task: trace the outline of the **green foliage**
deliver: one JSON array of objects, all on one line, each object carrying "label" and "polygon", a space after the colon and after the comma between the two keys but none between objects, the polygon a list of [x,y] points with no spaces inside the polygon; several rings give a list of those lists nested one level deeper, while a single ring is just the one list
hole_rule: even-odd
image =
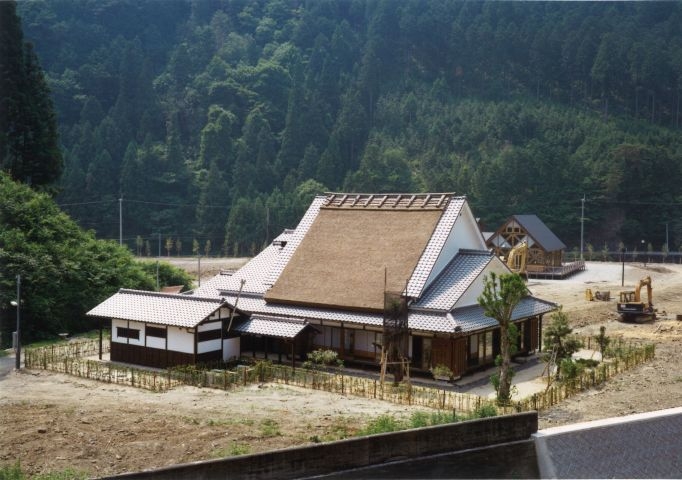
[{"label": "green foliage", "polygon": [[[303,212],[294,192],[311,179],[327,189],[453,191],[466,195],[483,223],[493,229],[513,213],[534,212],[571,248],[580,241],[580,197],[586,196],[585,232],[592,256],[601,257],[621,241],[631,250],[634,242],[664,243],[663,223],[676,217],[677,187],[682,180],[679,98],[682,78],[680,3],[498,2],[410,2],[393,9],[390,3],[361,0],[354,2],[173,2],[160,11],[154,1],[87,3],[75,11],[68,2],[18,2],[26,37],[36,43],[59,116],[64,165],[59,202],[71,204],[67,212],[102,238],[117,238],[116,201],[122,192],[127,236],[155,243],[157,233],[213,246],[213,253],[252,254],[285,228],[294,227]],[[13,42],[0,42],[13,62],[22,59],[22,39],[15,15],[1,29]],[[682,226],[671,221],[669,242],[680,245]]]},{"label": "green foliage", "polygon": [[512,393],[511,384],[513,373],[511,366],[511,358],[518,333],[517,329],[512,326],[512,317],[513,311],[523,297],[529,293],[522,277],[517,274],[496,274],[492,271],[489,276],[484,276],[484,290],[478,298],[478,303],[483,309],[486,316],[493,318],[498,322],[500,329],[500,342],[499,371],[496,380],[490,380],[497,382],[496,390],[498,403],[509,403]]},{"label": "green foliage", "polygon": [[[582,348],[582,341],[571,337],[572,329],[568,323],[568,318],[561,308],[551,315],[551,322],[544,331],[544,348],[546,352],[555,352],[556,364],[557,368],[556,373],[557,378],[564,377],[562,371],[564,367],[572,368],[572,373],[575,373],[575,368],[571,359],[572,355]],[[546,357],[548,359],[554,353],[548,353]]]},{"label": "green foliage", "polygon": [[436,378],[439,377],[446,377],[449,379],[451,379],[453,375],[453,371],[447,366],[442,364],[438,364],[430,369],[431,374]]},{"label": "green foliage", "polygon": [[63,168],[63,160],[58,141],[56,117],[47,82],[31,43],[24,42],[21,24],[16,12],[17,6],[16,1],[2,1],[0,5],[0,90],[2,94],[0,101],[0,170],[8,174],[15,180],[20,181],[42,190],[47,190],[58,180]]},{"label": "green foliage", "polygon": [[159,288],[166,286],[177,286],[182,285],[183,287],[182,292],[191,289],[194,283],[195,279],[190,276],[186,271],[163,261],[140,261],[139,264],[143,271],[150,277],[155,279],[157,274],[157,269],[158,267]]},{"label": "green foliage", "polygon": [[89,476],[85,473],[69,468],[63,471],[46,473],[29,476],[22,471],[19,461],[13,465],[4,466],[0,466],[0,480],[24,480],[30,478],[40,480],[85,480]]},{"label": "green foliage", "polygon": [[611,342],[611,338],[606,335],[606,326],[600,326],[600,331],[599,335],[595,336],[594,338],[598,345],[600,349],[600,353],[602,357],[602,361],[604,359],[608,348]]},{"label": "green foliage", "polygon": [[358,436],[370,435],[382,433],[386,433],[398,431],[405,428],[394,416],[385,414],[369,421],[365,427],[358,432]]},{"label": "green foliage", "polygon": [[267,418],[262,421],[260,425],[261,429],[261,437],[269,437],[280,436],[282,435],[280,429],[279,424],[275,420]]},{"label": "green foliage", "polygon": [[320,368],[329,366],[338,367],[343,367],[343,361],[338,358],[338,354],[336,351],[327,349],[317,349],[307,354],[307,359],[303,364],[303,368],[315,370]]},{"label": "green foliage", "polygon": [[53,337],[60,332],[76,333],[92,329],[92,320],[85,317],[85,313],[120,288],[129,288],[153,290],[155,282],[134,259],[128,250],[111,241],[96,240],[92,232],[84,232],[56,206],[46,194],[36,193],[26,186],[13,182],[7,175],[0,173],[0,226],[0,318],[3,329],[2,339],[7,342],[15,311],[9,304],[16,296],[16,275],[21,274],[22,316],[24,341]]},{"label": "green foliage", "polygon": [[573,359],[569,358],[562,358],[558,367],[558,371],[561,372],[560,375],[561,380],[570,380],[578,377],[584,370],[586,366],[583,362],[574,361]]},{"label": "green foliage", "polygon": [[473,414],[473,418],[486,418],[493,417],[497,416],[497,409],[494,404],[485,403],[480,406],[476,408]]}]

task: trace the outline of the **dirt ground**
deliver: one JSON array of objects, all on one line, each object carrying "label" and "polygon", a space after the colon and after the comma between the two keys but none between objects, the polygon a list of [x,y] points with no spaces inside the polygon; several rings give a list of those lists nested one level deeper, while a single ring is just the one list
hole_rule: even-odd
[{"label": "dirt ground", "polygon": [[[258,452],[337,439],[351,435],[371,418],[388,413],[403,417],[418,409],[278,385],[255,386],[232,392],[185,387],[165,393],[155,393],[39,371],[12,372],[13,357],[0,358],[0,466],[20,461],[23,469],[31,474],[74,469],[95,477],[205,459]],[[564,281],[531,280],[528,287],[535,296],[562,304],[576,332],[594,335],[605,324],[608,336],[656,343],[656,359],[621,375],[601,388],[586,391],[540,414],[540,428],[678,406],[682,405],[682,361],[680,357],[681,322],[675,316],[682,313],[682,265],[625,265],[625,287],[621,287],[622,265],[589,263],[586,271]],[[653,278],[654,302],[659,311],[659,318],[650,324],[624,324],[616,321],[615,300],[620,290],[631,288],[645,274]],[[612,300],[608,302],[585,300],[585,288],[610,292]]]}]

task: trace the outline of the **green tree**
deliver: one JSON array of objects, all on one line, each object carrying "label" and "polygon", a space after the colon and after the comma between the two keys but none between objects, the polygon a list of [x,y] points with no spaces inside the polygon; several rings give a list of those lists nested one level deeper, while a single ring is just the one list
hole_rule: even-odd
[{"label": "green tree", "polygon": [[16,275],[22,274],[22,314],[26,327],[23,331],[28,339],[44,338],[62,332],[81,332],[92,328],[92,320],[85,317],[85,313],[120,288],[153,289],[155,281],[143,271],[128,250],[112,241],[96,240],[93,233],[83,231],[65,214],[54,203],[45,193],[37,193],[26,186],[13,181],[5,173],[0,173],[0,265],[0,323],[3,329],[2,339],[7,342],[12,310],[8,303],[14,298]]},{"label": "green tree", "polygon": [[567,315],[561,309],[551,314],[551,322],[545,330],[543,335],[545,351],[554,356],[557,368],[555,377],[560,378],[561,372],[562,361],[571,359],[572,355],[582,347],[582,343],[577,339],[569,337],[573,330],[569,325]]},{"label": "green tree", "polygon": [[20,20],[16,13],[16,2],[10,0],[0,2],[0,93],[0,169],[10,174],[12,178],[33,186],[38,189],[48,189],[58,181],[63,169],[63,160],[58,139],[56,117],[49,89],[32,44],[24,43]]},{"label": "green tree", "polygon": [[497,392],[497,399],[499,403],[508,403],[511,398],[511,382],[512,378],[511,369],[512,341],[510,329],[513,317],[513,311],[528,291],[523,278],[517,274],[496,274],[492,272],[484,277],[484,290],[478,298],[478,303],[483,309],[486,316],[493,318],[498,322],[500,329],[500,353],[501,359],[499,367],[499,388]]}]

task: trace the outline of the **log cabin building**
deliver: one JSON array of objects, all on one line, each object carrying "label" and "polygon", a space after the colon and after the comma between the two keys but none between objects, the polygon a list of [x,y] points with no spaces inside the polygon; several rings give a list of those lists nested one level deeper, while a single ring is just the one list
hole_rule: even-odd
[{"label": "log cabin building", "polygon": [[566,246],[547,226],[537,215],[528,214],[526,215],[514,215],[494,232],[484,234],[487,247],[491,249],[495,255],[501,258],[506,258],[511,249],[523,242],[527,242],[528,250],[525,268],[525,274],[529,277],[542,277],[563,278],[585,268],[584,262],[564,262],[564,253]]},{"label": "log cabin building", "polygon": [[[507,266],[487,246],[465,197],[449,193],[427,194],[351,194],[332,193],[315,198],[295,230],[286,230],[258,255],[236,272],[218,274],[187,295],[168,295],[167,309],[179,309],[184,301],[198,303],[183,327],[195,337],[184,342],[184,360],[199,361],[210,355],[227,359],[264,352],[269,359],[294,362],[305,358],[306,353],[318,348],[335,350],[346,363],[378,364],[386,338],[386,305],[387,291],[399,298],[405,312],[405,341],[401,348],[412,369],[423,372],[438,364],[447,365],[457,377],[492,364],[501,347],[497,320],[487,317],[476,301],[484,289],[484,278],[491,273],[509,273]],[[145,342],[147,328],[178,328],[179,319],[160,310],[151,311],[144,305],[165,294],[121,291],[87,314],[112,320],[112,361],[121,358],[113,352],[126,350],[129,359],[135,347],[170,350],[174,353],[134,354],[137,358],[176,358],[176,343]],[[557,309],[556,304],[527,295],[514,310],[512,319],[519,327],[518,355],[524,355],[539,350],[543,316]],[[200,332],[220,324],[220,334],[210,346],[199,339]],[[140,330],[139,338],[125,337],[131,328]],[[131,312],[123,313],[125,300],[131,301]]]}]

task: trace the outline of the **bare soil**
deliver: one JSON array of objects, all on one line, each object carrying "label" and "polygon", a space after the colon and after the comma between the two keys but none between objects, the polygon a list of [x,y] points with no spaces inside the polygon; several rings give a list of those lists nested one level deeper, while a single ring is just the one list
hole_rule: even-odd
[{"label": "bare soil", "polygon": [[[279,385],[258,385],[231,392],[185,387],[165,393],[156,393],[40,371],[11,372],[14,358],[0,358],[0,466],[19,461],[26,472],[33,474],[73,469],[94,477],[219,457],[264,451],[337,439],[352,435],[370,419],[383,414],[408,416],[414,408]],[[682,405],[682,365],[680,346],[682,323],[675,316],[682,313],[682,265],[625,265],[625,287],[621,287],[621,264],[589,264],[586,272],[564,281],[529,281],[529,288],[536,296],[562,304],[576,332],[593,335],[605,324],[608,336],[656,343],[656,359],[620,375],[601,388],[583,392],[540,414],[540,428],[678,406]],[[655,304],[659,310],[659,319],[650,324],[624,324],[617,321],[615,301],[620,290],[629,289],[644,275],[652,275]],[[585,300],[585,288],[611,292],[610,302]]]}]

